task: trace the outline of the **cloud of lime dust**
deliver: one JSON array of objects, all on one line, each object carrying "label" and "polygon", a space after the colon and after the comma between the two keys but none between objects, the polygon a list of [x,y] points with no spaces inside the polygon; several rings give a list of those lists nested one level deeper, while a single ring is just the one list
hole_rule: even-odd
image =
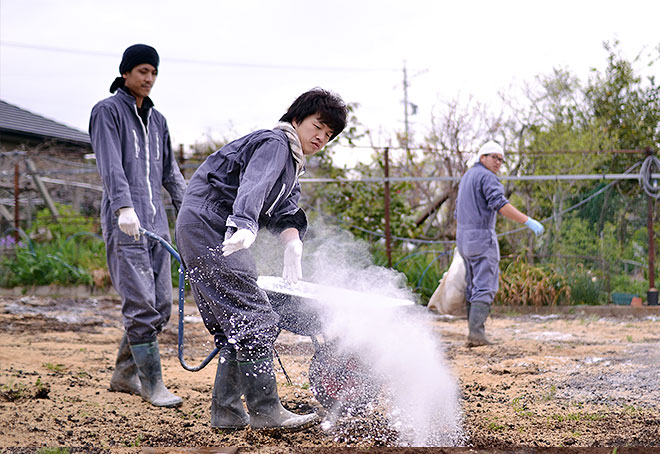
[{"label": "cloud of lime dust", "polygon": [[405,275],[394,270],[374,265],[366,242],[357,240],[348,232],[315,223],[310,228],[304,243],[303,264],[303,280],[334,287],[360,291],[349,295],[338,290],[336,300],[330,288],[321,301],[324,339],[332,343],[339,353],[356,356],[380,387],[379,407],[384,407],[390,428],[398,434],[400,446],[458,446],[464,439],[461,422],[462,418],[457,384],[447,365],[439,334],[432,329],[432,318],[422,306],[416,305],[393,307],[385,302],[394,299],[414,301],[416,296],[406,287]]}]

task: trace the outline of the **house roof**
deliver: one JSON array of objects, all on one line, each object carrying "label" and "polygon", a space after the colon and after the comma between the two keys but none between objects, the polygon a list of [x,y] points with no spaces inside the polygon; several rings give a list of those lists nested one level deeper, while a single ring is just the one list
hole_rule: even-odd
[{"label": "house roof", "polygon": [[54,139],[58,141],[78,145],[89,146],[91,142],[88,133],[79,130],[74,128],[31,112],[4,101],[0,100],[0,135],[7,135],[11,134],[25,137],[35,139],[49,140]]}]

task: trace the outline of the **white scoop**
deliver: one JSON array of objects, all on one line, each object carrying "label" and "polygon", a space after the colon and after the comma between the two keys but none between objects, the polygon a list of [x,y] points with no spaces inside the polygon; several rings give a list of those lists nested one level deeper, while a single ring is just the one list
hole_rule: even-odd
[{"label": "white scoop", "polygon": [[272,276],[259,276],[256,283],[264,290],[318,301],[331,303],[335,304],[340,303],[348,303],[361,302],[386,307],[394,307],[414,305],[414,301],[400,298],[394,298],[381,295],[376,295],[343,288],[330,286],[302,281],[291,283],[280,277]]}]

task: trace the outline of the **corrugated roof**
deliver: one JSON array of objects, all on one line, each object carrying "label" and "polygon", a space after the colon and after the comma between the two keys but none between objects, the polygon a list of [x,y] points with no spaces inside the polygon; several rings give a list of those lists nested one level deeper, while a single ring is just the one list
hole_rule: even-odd
[{"label": "corrugated roof", "polygon": [[36,114],[4,101],[0,100],[0,133],[11,132],[30,135],[46,139],[55,139],[66,142],[88,145],[90,144],[90,138],[87,133],[74,128]]}]

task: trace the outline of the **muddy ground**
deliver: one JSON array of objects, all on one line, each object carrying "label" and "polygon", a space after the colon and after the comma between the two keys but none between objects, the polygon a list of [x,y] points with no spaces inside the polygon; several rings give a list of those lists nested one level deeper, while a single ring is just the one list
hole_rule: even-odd
[{"label": "muddy ground", "polygon": [[[119,300],[111,296],[73,299],[26,296],[0,298],[0,452],[23,452],[19,447],[79,446],[81,452],[133,452],[137,447],[162,449],[142,452],[171,452],[164,447],[242,447],[241,452],[302,447],[319,448],[357,447],[364,448],[396,446],[396,434],[379,411],[344,418],[329,431],[320,426],[302,433],[273,436],[246,430],[231,433],[215,432],[209,427],[209,407],[215,364],[195,373],[184,370],[177,360],[176,307],[173,320],[159,339],[165,379],[171,390],[184,398],[184,405],[177,409],[158,409],[143,402],[139,397],[107,391],[121,332]],[[482,448],[533,447],[660,447],[660,307],[587,307],[522,314],[499,308],[486,325],[496,345],[470,349],[464,346],[466,320],[427,313],[426,321],[445,348],[447,362],[460,386],[465,447]],[[309,338],[282,332],[276,346],[293,384],[289,384],[278,367],[278,381],[283,404],[293,411],[326,413],[310,392],[307,374],[314,347]],[[193,307],[186,309],[186,353],[189,364],[197,364],[210,351],[210,340]]]}]

